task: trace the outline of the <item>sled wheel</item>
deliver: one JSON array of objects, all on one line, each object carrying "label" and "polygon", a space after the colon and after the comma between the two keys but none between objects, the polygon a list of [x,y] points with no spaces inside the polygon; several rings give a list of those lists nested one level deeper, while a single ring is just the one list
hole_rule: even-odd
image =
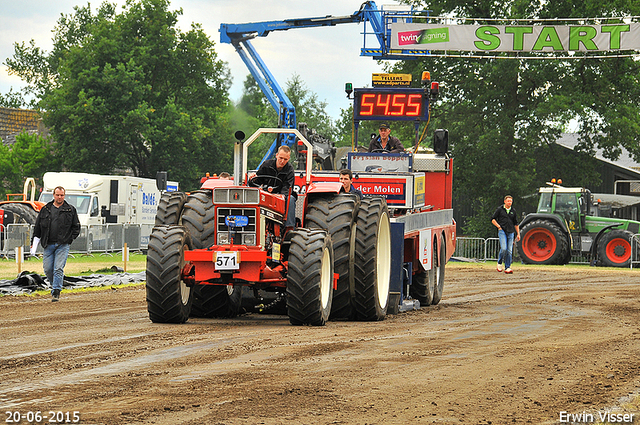
[{"label": "sled wheel", "polygon": [[437,239],[434,240],[432,263],[432,278],[434,282],[433,287],[432,305],[436,305],[440,302],[443,293],[445,269],[446,257],[446,249],[445,240],[443,236],[440,245],[440,251],[437,250]]}]

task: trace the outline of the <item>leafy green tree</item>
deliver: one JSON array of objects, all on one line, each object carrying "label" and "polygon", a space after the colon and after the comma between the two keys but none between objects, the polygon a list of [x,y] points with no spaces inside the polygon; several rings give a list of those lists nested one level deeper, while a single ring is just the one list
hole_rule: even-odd
[{"label": "leafy green tree", "polygon": [[[295,107],[297,122],[305,122],[310,129],[315,129],[319,135],[332,139],[337,134],[336,129],[326,110],[327,103],[318,100],[318,96],[307,88],[305,84],[295,73],[286,83],[285,93]],[[249,133],[260,127],[278,127],[278,116],[264,94],[259,87],[252,75],[248,75],[244,82],[243,95],[238,105],[238,109],[249,115],[251,119],[236,117],[238,121],[255,126]],[[251,168],[256,167],[273,142],[273,136],[263,135],[250,147],[248,163]]]},{"label": "leafy green tree", "polygon": [[35,177],[37,186],[41,187],[43,174],[48,171],[60,171],[60,158],[56,157],[50,138],[41,136],[36,134],[30,134],[26,132],[22,132],[16,138],[15,143],[9,146],[0,143],[0,175],[4,176],[0,183],[0,199],[4,200],[7,193],[21,193],[22,191],[25,177]]},{"label": "leafy green tree", "polygon": [[13,59],[6,62],[9,67],[33,86],[33,90],[43,97],[40,105],[45,111],[44,122],[51,130],[57,152],[67,169],[105,174],[126,167],[138,176],[154,178],[156,170],[168,171],[170,178],[181,182],[186,190],[193,187],[204,172],[228,169],[232,162],[232,147],[228,116],[228,92],[230,81],[226,65],[217,58],[213,43],[196,23],[188,32],[181,32],[176,26],[181,10],[169,11],[168,0],[128,0],[122,13],[117,14],[113,5],[104,3],[94,16],[88,7],[75,7],[75,15],[61,17],[54,31],[54,48],[51,54],[44,54],[31,41],[30,46],[18,45]]},{"label": "leafy green tree", "polygon": [[24,93],[14,91],[13,88],[10,88],[9,92],[4,95],[0,93],[0,107],[11,108],[23,108],[34,109],[36,105],[35,98],[29,101],[25,100]]},{"label": "leafy green tree", "polygon": [[296,110],[296,117],[298,122],[303,122],[307,123],[308,127],[317,131],[317,133],[331,139],[335,138],[336,130],[331,119],[326,110],[327,102],[319,100],[317,94],[308,89],[305,83],[301,79],[299,75],[295,74],[286,82],[286,93]]}]

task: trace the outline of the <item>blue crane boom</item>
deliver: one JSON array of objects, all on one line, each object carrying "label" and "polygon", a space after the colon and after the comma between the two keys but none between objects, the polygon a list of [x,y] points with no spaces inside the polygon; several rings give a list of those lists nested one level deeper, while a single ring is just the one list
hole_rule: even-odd
[{"label": "blue crane boom", "polygon": [[[357,23],[364,22],[365,26],[364,34],[365,40],[360,56],[370,56],[376,59],[408,59],[428,55],[426,51],[391,50],[388,23],[401,18],[408,22],[418,13],[413,11],[391,12],[379,10],[374,1],[365,1],[354,14],[346,16],[331,16],[291,19],[238,24],[220,24],[220,42],[232,44],[272,106],[277,112],[279,119],[279,127],[295,129],[297,124],[294,106],[268,68],[250,41],[257,37],[264,37],[273,31],[285,31],[291,29],[330,26],[347,23]],[[291,134],[280,134],[271,146],[262,161],[274,156],[278,145],[285,145],[292,147],[295,142],[295,135]],[[374,35],[378,45],[375,49],[366,47],[367,35]],[[373,31],[368,34],[366,26],[368,21]],[[429,12],[425,11],[417,14],[427,17]]]}]

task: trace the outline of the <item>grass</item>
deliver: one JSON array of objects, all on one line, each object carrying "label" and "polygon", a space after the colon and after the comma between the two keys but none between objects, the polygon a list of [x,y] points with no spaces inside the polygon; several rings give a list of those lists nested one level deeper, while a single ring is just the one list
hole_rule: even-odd
[{"label": "grass", "polygon": [[[97,254],[93,256],[83,256],[79,255],[69,256],[65,270],[65,274],[71,276],[89,275],[94,273],[105,274],[110,274],[114,273],[111,269],[112,265],[124,269],[124,264],[121,253],[117,253],[112,256],[101,255]],[[18,275],[18,265],[14,259],[1,258],[0,261],[0,279],[15,279]],[[146,255],[131,253],[127,262],[127,272],[139,272],[146,270]],[[42,264],[42,258],[30,258],[22,263],[21,270],[36,273],[44,276]]]}]

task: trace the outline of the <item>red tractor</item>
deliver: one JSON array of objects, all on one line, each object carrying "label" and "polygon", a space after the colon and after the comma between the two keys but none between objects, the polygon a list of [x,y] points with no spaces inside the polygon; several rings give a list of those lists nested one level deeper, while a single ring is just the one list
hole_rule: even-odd
[{"label": "red tractor", "polygon": [[[354,195],[340,194],[340,182],[311,182],[312,146],[297,130],[261,129],[243,144],[244,160],[240,170],[235,171],[235,181],[219,179],[206,179],[199,190],[186,197],[180,193],[167,193],[161,201],[155,227],[150,237],[147,265],[147,297],[149,316],[153,322],[185,323],[195,306],[198,315],[209,317],[231,317],[237,315],[242,301],[242,287],[285,293],[287,313],[292,324],[324,325],[332,312],[334,317],[364,320],[380,320],[384,318],[389,304],[389,288],[391,261],[390,217],[384,198],[366,198],[361,201]],[[246,154],[249,145],[262,133],[294,133],[307,147],[305,194],[299,202],[302,210],[300,227],[285,233],[284,223],[286,207],[286,197],[247,185]],[[236,148],[236,165],[240,148]]]}]

